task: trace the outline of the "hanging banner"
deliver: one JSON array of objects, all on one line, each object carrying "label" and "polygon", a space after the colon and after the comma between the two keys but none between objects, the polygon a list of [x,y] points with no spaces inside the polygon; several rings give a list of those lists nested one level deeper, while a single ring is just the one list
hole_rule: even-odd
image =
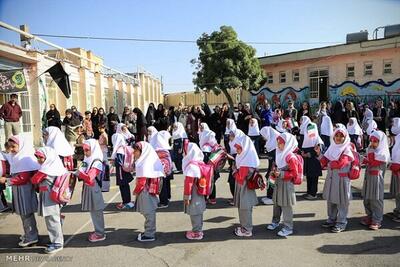
[{"label": "hanging banner", "polygon": [[0,92],[3,93],[8,93],[23,92],[27,91],[27,85],[25,77],[24,70],[22,69],[15,69],[13,70],[0,70]]}]

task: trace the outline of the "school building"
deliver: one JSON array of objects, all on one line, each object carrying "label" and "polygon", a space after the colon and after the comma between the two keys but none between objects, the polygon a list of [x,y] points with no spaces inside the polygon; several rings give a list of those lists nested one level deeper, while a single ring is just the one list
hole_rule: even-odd
[{"label": "school building", "polygon": [[268,98],[273,104],[280,104],[285,107],[289,99],[293,100],[298,107],[302,101],[309,101],[315,109],[320,101],[330,101],[334,102],[338,100],[352,99],[358,103],[370,103],[381,97],[387,105],[390,100],[400,99],[400,28],[398,24],[396,30],[389,33],[385,28],[385,37],[380,39],[368,40],[368,32],[363,32],[347,35],[347,43],[341,44],[263,57],[259,58],[260,63],[266,74],[266,83],[258,90],[252,93],[252,102],[254,104]]},{"label": "school building", "polygon": [[[18,93],[19,101],[23,111],[23,116],[21,120],[21,129],[23,133],[32,138],[34,145],[40,145],[43,114],[50,104],[55,104],[63,118],[66,109],[74,105],[82,113],[95,107],[104,107],[108,113],[109,107],[114,106],[120,116],[125,106],[138,107],[145,111],[151,102],[158,103],[163,103],[162,86],[161,80],[150,73],[143,70],[127,74],[113,71],[101,67],[103,59],[89,51],[82,48],[67,49],[83,57],[77,57],[59,50],[40,51],[32,48],[27,49],[20,46],[0,41],[0,105],[4,104],[9,98],[11,93]],[[69,77],[71,88],[71,97],[67,99],[50,76],[45,71],[60,61]],[[26,84],[18,88],[12,79],[16,77],[18,73],[23,73]],[[4,133],[0,131],[0,144],[4,143]],[[88,61],[82,58],[92,59],[92,63]],[[0,119],[0,124],[4,123]]]}]

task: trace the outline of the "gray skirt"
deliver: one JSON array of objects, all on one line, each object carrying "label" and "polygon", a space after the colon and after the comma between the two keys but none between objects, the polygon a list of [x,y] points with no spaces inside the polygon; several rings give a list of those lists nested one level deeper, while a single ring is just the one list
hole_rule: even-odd
[{"label": "gray skirt", "polygon": [[39,196],[38,216],[43,216],[43,217],[55,215],[60,215],[60,205],[54,202],[50,197],[51,188],[54,182],[57,177],[53,176],[47,176],[47,178],[40,183],[39,186],[47,186],[49,190],[45,191],[40,191]]},{"label": "gray skirt", "polygon": [[188,206],[184,205],[184,212],[189,215],[201,215],[206,209],[206,204],[205,197],[201,195],[199,195],[197,191],[197,187],[196,183],[194,183],[192,189],[192,191],[190,203]]},{"label": "gray skirt", "polygon": [[36,212],[38,208],[38,202],[36,193],[31,183],[28,183],[24,185],[13,185],[12,188],[13,196],[12,200],[13,204],[14,212],[19,215],[26,215],[31,214]]},{"label": "gray skirt", "polygon": [[151,214],[155,213],[158,206],[158,199],[155,195],[149,194],[149,193],[146,187],[145,187],[141,193],[136,197],[135,208],[136,211],[141,213],[143,215]]},{"label": "gray skirt", "polygon": [[[371,175],[367,172],[372,169],[367,168],[365,172],[365,176],[362,191],[362,195],[364,199],[377,200],[383,200],[384,198],[384,182],[383,171],[379,171],[379,175]],[[380,170],[380,168],[374,168],[371,170]]]},{"label": "gray skirt", "polygon": [[236,180],[235,184],[234,201],[234,205],[240,209],[250,209],[254,206],[258,204],[258,200],[255,191],[256,190],[252,190],[248,189],[247,185],[247,181],[245,181],[241,186]]},{"label": "gray skirt", "polygon": [[400,174],[396,175],[397,174],[392,173],[391,179],[390,190],[390,194],[394,197],[396,197],[400,195]]},{"label": "gray skirt", "polygon": [[[349,201],[352,199],[351,184],[351,180],[347,177],[339,177],[339,170],[335,169],[335,170],[328,169],[328,174],[325,181],[323,192],[323,198],[329,202],[334,204],[341,205],[349,205]],[[346,171],[341,170],[342,173]],[[347,168],[347,174],[348,172],[348,166]]]},{"label": "gray skirt", "polygon": [[92,211],[103,210],[105,207],[105,205],[101,189],[97,183],[96,180],[94,186],[89,186],[85,184],[83,184],[82,195],[82,200],[81,207],[82,211]]},{"label": "gray skirt", "polygon": [[274,190],[273,195],[273,200],[274,204],[283,207],[288,206],[292,206],[296,204],[296,199],[294,185],[291,181],[284,181],[281,175],[276,181]]}]

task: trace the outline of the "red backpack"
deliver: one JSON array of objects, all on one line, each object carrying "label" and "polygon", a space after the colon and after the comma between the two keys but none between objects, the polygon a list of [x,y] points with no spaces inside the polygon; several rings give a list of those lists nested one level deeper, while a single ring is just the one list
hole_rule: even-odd
[{"label": "red backpack", "polygon": [[71,199],[73,190],[70,186],[70,180],[71,174],[69,173],[64,173],[66,174],[56,177],[56,178],[51,189],[50,194],[50,199],[59,204],[64,204],[68,203]]},{"label": "red backpack", "polygon": [[354,159],[351,163],[351,165],[349,173],[349,179],[354,180],[358,179],[360,177],[361,171],[361,165],[360,156],[356,149],[355,145],[352,142],[351,144],[351,150],[353,154],[354,158]]},{"label": "red backpack", "polygon": [[294,185],[301,185],[301,184],[303,180],[303,175],[304,177],[303,171],[304,161],[302,156],[298,154],[294,153],[290,156],[290,155],[287,157],[296,157],[297,161],[296,159],[295,161],[297,165],[298,172],[297,175],[292,181]]},{"label": "red backpack", "polygon": [[228,157],[227,156],[226,150],[221,146],[220,145],[216,145],[213,149],[209,157],[209,163],[210,163],[214,166],[214,170],[217,172],[219,172],[222,170],[226,163]]},{"label": "red backpack", "polygon": [[262,175],[257,171],[259,170],[255,170],[253,174],[249,180],[247,182],[247,188],[253,190],[258,189],[263,190],[266,188],[266,184],[264,179]]},{"label": "red backpack", "polygon": [[194,161],[190,161],[189,164],[193,164],[199,167],[201,173],[201,177],[199,177],[197,185],[198,185],[198,193],[199,195],[208,196],[210,195],[213,189],[214,168],[212,164],[207,164],[203,162]]},{"label": "red backpack", "polygon": [[134,149],[130,146],[123,146],[124,154],[124,161],[122,165],[122,168],[124,172],[126,172],[130,173],[134,171]]}]

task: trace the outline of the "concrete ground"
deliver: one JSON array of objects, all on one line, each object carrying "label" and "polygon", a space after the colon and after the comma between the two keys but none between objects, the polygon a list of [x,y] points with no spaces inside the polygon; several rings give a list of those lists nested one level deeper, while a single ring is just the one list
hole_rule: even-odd
[{"label": "concrete ground", "polygon": [[[157,210],[157,241],[150,243],[140,243],[134,240],[138,233],[143,230],[144,218],[134,211],[119,211],[114,207],[120,200],[119,189],[114,185],[109,192],[104,194],[105,200],[108,204],[105,213],[107,239],[103,242],[92,244],[87,241],[88,233],[93,230],[89,213],[80,212],[80,184],[71,204],[64,208],[66,219],[64,227],[65,248],[51,258],[41,252],[48,241],[47,233],[43,218],[37,217],[40,234],[40,242],[38,246],[21,249],[17,247],[22,230],[20,218],[12,213],[0,214],[0,266],[218,266],[364,266],[400,266],[400,225],[385,217],[382,229],[374,232],[359,224],[359,220],[364,214],[360,191],[362,184],[362,178],[353,183],[354,199],[350,205],[348,230],[337,235],[320,227],[326,218],[326,202],[320,198],[314,201],[306,201],[300,196],[305,190],[305,183],[297,187],[298,202],[294,209],[294,220],[295,234],[286,238],[276,236],[277,231],[266,231],[266,224],[270,222],[272,217],[272,206],[259,205],[254,208],[253,217],[254,229],[252,238],[238,238],[233,233],[234,226],[238,223],[237,209],[229,205],[228,201],[231,197],[227,181],[227,173],[223,173],[217,183],[217,191],[218,201],[217,205],[208,207],[204,215],[205,238],[200,241],[190,241],[185,239],[184,233],[191,228],[189,217],[182,212],[183,175],[176,175],[172,183],[172,201],[168,209]],[[385,204],[385,213],[394,209],[394,201],[386,195]],[[391,174],[388,170],[385,178],[386,182],[385,187],[387,192]],[[322,192],[324,179],[320,178],[319,192]],[[257,191],[259,197],[265,196],[265,191]],[[266,161],[262,159],[262,166],[266,166]]]}]

